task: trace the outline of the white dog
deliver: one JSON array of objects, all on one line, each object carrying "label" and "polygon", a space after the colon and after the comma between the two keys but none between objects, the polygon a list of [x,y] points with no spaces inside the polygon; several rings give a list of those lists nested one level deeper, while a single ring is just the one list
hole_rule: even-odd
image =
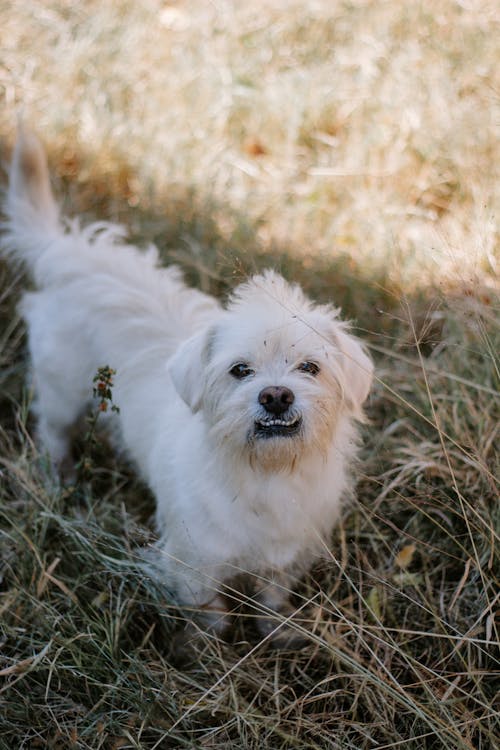
[{"label": "white dog", "polygon": [[140,251],[124,242],[122,228],[99,222],[81,230],[77,222],[62,224],[51,192],[45,155],[35,136],[21,133],[14,154],[6,205],[7,220],[4,245],[10,255],[26,263],[38,290],[24,295],[21,308],[28,325],[36,395],[39,440],[58,466],[68,459],[70,429],[88,403],[96,370],[106,364],[116,370],[113,398],[121,411],[111,419],[117,420],[122,442],[156,497],[160,563],[164,578],[176,590],[180,604],[204,610],[207,623],[222,630],[227,621],[222,585],[244,570],[259,579],[261,605],[274,611],[284,610],[292,577],[301,573],[326,546],[343,497],[350,487],[350,467],[356,452],[357,426],[372,379],[372,362],[332,307],[313,305],[298,288],[270,270],[237,287],[225,308],[209,296],[185,286],[177,269],[157,267],[157,250]]}]

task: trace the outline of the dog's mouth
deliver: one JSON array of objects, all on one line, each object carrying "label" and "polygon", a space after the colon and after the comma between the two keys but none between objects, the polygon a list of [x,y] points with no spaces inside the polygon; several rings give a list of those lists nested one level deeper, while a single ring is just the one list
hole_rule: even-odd
[{"label": "dog's mouth", "polygon": [[300,429],[302,422],[302,417],[299,415],[295,415],[287,418],[279,417],[272,417],[259,419],[255,421],[254,430],[254,436],[258,438],[285,437],[290,437],[296,434]]}]

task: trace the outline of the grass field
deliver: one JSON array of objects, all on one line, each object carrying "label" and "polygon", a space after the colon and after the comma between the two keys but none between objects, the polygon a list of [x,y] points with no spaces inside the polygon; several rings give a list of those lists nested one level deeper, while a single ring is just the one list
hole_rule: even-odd
[{"label": "grass field", "polygon": [[194,665],[181,670],[168,662],[168,647],[178,614],[174,603],[142,573],[136,549],[152,541],[153,500],[126,463],[102,445],[92,449],[92,472],[72,490],[55,486],[33,442],[24,329],[15,307],[24,283],[19,271],[0,266],[0,749],[25,748],[206,748],[378,750],[493,750],[500,745],[499,575],[498,428],[498,256],[500,78],[497,5],[487,0],[399,3],[394,0],[294,0],[139,2],[128,0],[28,0],[0,5],[0,156],[8,163],[18,113],[35,126],[48,149],[56,189],[68,212],[125,222],[135,242],[156,241],[166,262],[180,263],[191,283],[221,296],[248,272],[273,265],[319,301],[334,301],[354,323],[376,359],[377,377],[369,403],[357,494],[332,538],[330,554],[300,585],[296,598],[311,642],[303,651],[276,653],[239,621],[228,643],[207,638]]}]

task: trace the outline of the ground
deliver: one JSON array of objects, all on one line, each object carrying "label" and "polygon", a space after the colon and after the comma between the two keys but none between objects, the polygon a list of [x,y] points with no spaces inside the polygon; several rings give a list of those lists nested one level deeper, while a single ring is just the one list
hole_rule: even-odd
[{"label": "ground", "polygon": [[169,645],[178,615],[174,602],[142,573],[136,550],[152,540],[153,500],[125,461],[91,438],[79,442],[80,479],[75,489],[57,487],[34,443],[24,329],[15,307],[25,281],[19,271],[0,264],[0,748],[322,748],[360,750],[376,748],[491,750],[499,744],[498,681],[499,540],[498,465],[498,290],[499,120],[498,25],[495,3],[298,0],[200,2],[27,0],[24,4],[0,4],[0,149],[7,163],[19,113],[37,129],[48,150],[55,189],[69,213],[124,222],[135,242],[157,242],[166,263],[180,263],[190,283],[221,296],[247,273],[272,265],[315,298],[340,305],[370,348],[377,367],[356,493],[331,541],[329,555],[300,585],[296,598],[310,643],[300,652],[275,653],[239,622],[228,643],[207,639],[191,666],[181,669],[168,660]]}]

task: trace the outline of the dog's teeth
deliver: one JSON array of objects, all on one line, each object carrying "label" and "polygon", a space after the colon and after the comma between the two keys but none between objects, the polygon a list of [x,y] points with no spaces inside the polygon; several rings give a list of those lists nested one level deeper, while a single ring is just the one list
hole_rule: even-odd
[{"label": "dog's teeth", "polygon": [[279,419],[273,419],[269,420],[259,420],[259,424],[264,428],[268,427],[277,426],[288,427],[292,426],[296,424],[298,420],[296,419],[291,419],[287,421]]}]

